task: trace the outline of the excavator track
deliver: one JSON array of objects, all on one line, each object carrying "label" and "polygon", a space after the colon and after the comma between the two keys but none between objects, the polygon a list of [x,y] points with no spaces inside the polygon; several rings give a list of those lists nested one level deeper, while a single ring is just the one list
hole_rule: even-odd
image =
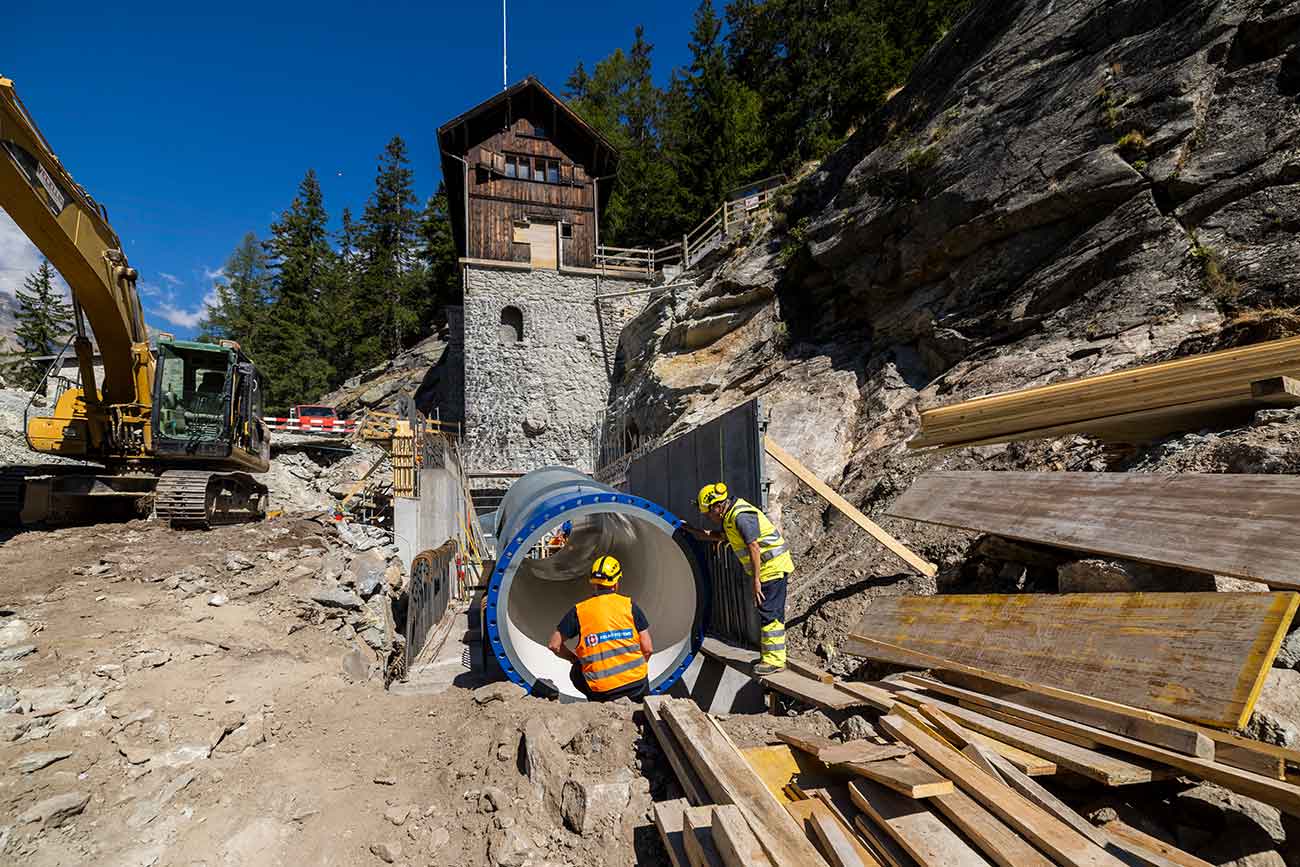
[{"label": "excavator track", "polygon": [[162,473],[155,489],[154,505],[157,518],[168,521],[172,527],[187,527],[208,528],[219,525],[256,521],[264,519],[268,489],[246,473],[191,470],[173,470]]}]

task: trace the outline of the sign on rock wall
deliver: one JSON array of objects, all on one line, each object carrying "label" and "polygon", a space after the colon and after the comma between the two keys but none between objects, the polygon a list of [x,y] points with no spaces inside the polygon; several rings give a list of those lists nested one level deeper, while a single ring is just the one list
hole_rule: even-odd
[{"label": "sign on rock wall", "polygon": [[[757,398],[666,443],[644,455],[631,460],[626,471],[626,489],[630,493],[660,504],[698,528],[720,530],[700,514],[695,500],[702,486],[724,480],[732,494],[765,509],[767,505],[762,440],[763,416]],[[709,566],[712,592],[708,631],[718,636],[757,645],[759,626],[750,583],[728,545],[710,546]]]}]

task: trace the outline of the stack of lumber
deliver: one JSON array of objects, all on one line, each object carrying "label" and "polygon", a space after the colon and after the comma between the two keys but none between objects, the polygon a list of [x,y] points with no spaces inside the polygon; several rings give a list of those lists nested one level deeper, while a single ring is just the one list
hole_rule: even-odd
[{"label": "stack of lumber", "polygon": [[1011,392],[992,395],[921,412],[921,432],[908,443],[911,448],[970,446],[1082,433],[1107,441],[1142,442],[1180,431],[1196,429],[1265,406],[1300,406],[1300,387],[1288,377],[1300,376],[1300,338],[1290,338]]},{"label": "stack of lumber", "polygon": [[888,510],[892,516],[1125,559],[1262,582],[1280,589],[1300,589],[1300,537],[1292,531],[1300,522],[1300,479],[1291,475],[1007,472],[931,472],[920,477]]}]

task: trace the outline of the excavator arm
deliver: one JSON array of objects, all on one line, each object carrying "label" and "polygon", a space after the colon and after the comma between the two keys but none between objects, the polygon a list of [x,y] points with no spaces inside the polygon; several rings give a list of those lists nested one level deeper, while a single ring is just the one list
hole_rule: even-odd
[{"label": "excavator arm", "polygon": [[[103,209],[68,173],[18,98],[11,80],[0,77],[0,205],[64,277],[72,292],[77,326],[76,349],[84,388],[61,403],[52,418],[33,421],[49,423],[29,437],[40,450],[113,459],[144,458],[150,453],[150,423],[154,370],[141,304],[135,285],[137,272],[130,267]],[[104,369],[102,389],[96,394],[93,373],[93,347],[85,332],[85,321],[95,336]]]}]

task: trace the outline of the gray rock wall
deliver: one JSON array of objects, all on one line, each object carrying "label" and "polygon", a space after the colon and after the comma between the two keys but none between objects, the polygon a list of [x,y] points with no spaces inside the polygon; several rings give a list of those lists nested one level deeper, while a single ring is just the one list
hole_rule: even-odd
[{"label": "gray rock wall", "polygon": [[[606,281],[599,288],[597,278],[543,270],[525,271],[471,267],[466,270],[463,316],[465,383],[465,460],[469,471],[508,470],[526,471],[555,463],[591,471],[591,432],[606,401],[617,333],[639,296],[600,303],[599,315],[596,294],[640,287],[641,283]],[[522,313],[522,337],[516,342],[509,326],[502,325],[502,311],[510,305]]]}]

